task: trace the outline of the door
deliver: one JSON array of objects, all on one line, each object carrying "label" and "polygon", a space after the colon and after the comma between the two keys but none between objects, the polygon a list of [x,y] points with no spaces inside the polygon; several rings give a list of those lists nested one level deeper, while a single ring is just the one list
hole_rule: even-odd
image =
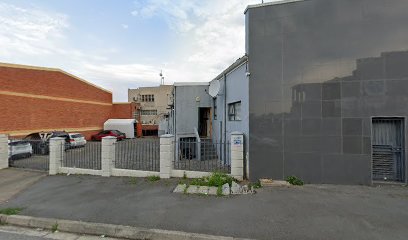
[{"label": "door", "polygon": [[405,159],[404,148],[405,142],[404,131],[404,119],[400,118],[373,118],[372,123],[372,170],[373,180],[405,182]]},{"label": "door", "polygon": [[199,129],[198,129],[200,137],[210,137],[211,129],[210,130],[211,125],[210,121],[211,121],[211,114],[210,108],[199,108],[199,121],[198,125]]}]

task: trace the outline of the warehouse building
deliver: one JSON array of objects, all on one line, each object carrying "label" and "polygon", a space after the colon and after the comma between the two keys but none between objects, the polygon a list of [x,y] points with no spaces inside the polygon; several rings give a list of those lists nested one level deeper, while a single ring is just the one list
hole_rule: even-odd
[{"label": "warehouse building", "polygon": [[104,89],[59,69],[1,63],[0,66],[0,133],[12,136],[25,136],[32,133],[44,131],[64,130],[68,132],[78,132],[82,133],[89,139],[91,135],[103,129],[103,125],[105,121],[111,118],[133,118],[135,108],[133,104],[129,103],[112,103],[112,93]]},{"label": "warehouse building", "polygon": [[283,179],[294,174],[309,183],[369,184],[375,181],[407,182],[406,146],[408,107],[408,51],[408,2],[404,0],[387,1],[383,0],[319,0],[297,1],[292,0],[249,6],[246,11],[246,52],[248,56],[249,92],[249,125],[250,179],[262,178]]}]

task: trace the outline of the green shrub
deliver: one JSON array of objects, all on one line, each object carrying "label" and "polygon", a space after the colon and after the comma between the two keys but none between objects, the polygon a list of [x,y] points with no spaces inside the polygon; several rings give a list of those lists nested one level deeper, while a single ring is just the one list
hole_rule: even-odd
[{"label": "green shrub", "polygon": [[304,185],[304,182],[299,178],[295,176],[288,176],[286,179],[286,181],[290,183],[292,185],[300,185],[298,186]]},{"label": "green shrub", "polygon": [[210,186],[219,187],[227,183],[230,185],[232,184],[232,181],[234,181],[234,178],[224,173],[214,172],[209,176],[203,177],[202,178],[194,179],[190,182],[191,185],[206,186]]}]

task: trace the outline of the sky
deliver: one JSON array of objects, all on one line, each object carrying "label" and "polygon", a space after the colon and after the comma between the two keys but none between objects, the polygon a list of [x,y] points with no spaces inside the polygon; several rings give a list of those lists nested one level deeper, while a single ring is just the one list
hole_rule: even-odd
[{"label": "sky", "polygon": [[208,82],[245,53],[245,20],[244,11],[247,5],[261,3],[262,0],[93,0],[0,0],[0,62],[59,68],[64,70],[113,92],[113,101],[127,101],[127,89],[148,86],[157,86],[161,83],[159,74],[162,69],[165,79],[165,84],[171,84],[175,82]]}]

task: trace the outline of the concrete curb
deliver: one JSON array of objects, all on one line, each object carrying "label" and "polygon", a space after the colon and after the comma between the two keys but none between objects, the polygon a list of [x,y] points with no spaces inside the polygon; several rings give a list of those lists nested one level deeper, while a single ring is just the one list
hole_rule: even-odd
[{"label": "concrete curb", "polygon": [[156,229],[151,229],[136,227],[118,225],[97,223],[84,222],[80,221],[63,220],[48,218],[40,218],[27,216],[13,215],[12,216],[0,214],[0,223],[13,225],[22,227],[39,228],[51,230],[57,223],[58,231],[78,234],[97,235],[99,236],[104,235],[108,237],[121,238],[136,240],[245,240],[241,238],[239,238],[218,236],[177,231],[172,231]]}]

